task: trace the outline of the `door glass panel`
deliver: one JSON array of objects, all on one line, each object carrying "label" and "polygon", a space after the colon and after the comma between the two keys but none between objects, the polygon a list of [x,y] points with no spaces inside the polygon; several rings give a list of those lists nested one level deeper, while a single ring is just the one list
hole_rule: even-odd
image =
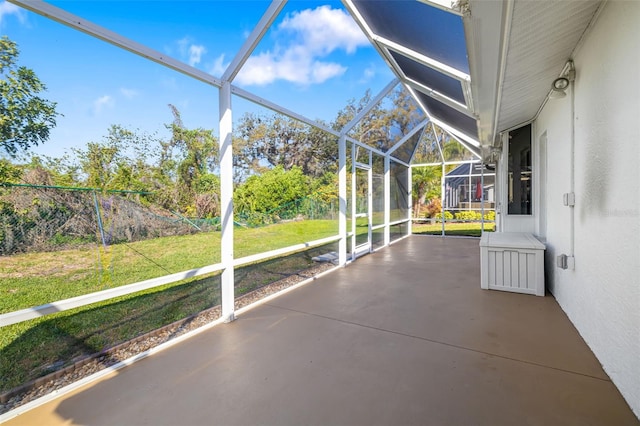
[{"label": "door glass panel", "polygon": [[532,215],[532,172],[531,143],[531,125],[527,125],[509,133],[508,160],[508,214],[513,215]]},{"label": "door glass panel", "polygon": [[356,193],[356,214],[361,216],[356,218],[356,246],[367,245],[369,244],[369,206],[368,202],[369,180],[369,173],[367,169],[356,168],[356,185],[355,189]]},{"label": "door glass panel", "polygon": [[365,245],[369,243],[368,234],[368,218],[364,217],[361,217],[356,220],[356,245],[358,246]]},{"label": "door glass panel", "polygon": [[384,223],[384,177],[384,157],[374,154],[372,161],[372,183],[372,226],[380,225]]},{"label": "door glass panel", "polygon": [[367,170],[356,168],[356,214],[368,214],[368,172]]},{"label": "door glass panel", "polygon": [[369,150],[360,146],[355,145],[356,153],[356,162],[365,165],[369,165],[370,161],[369,156]]}]

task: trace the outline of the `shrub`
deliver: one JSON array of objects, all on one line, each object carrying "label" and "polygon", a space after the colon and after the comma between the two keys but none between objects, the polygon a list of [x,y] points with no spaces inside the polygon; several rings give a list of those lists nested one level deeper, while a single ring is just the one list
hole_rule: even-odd
[{"label": "shrub", "polygon": [[[455,219],[462,221],[467,221],[469,222],[474,221],[478,222],[482,220],[482,215],[481,211],[461,211],[455,213]],[[495,211],[487,211],[484,216],[484,220],[489,221],[495,221]]]},{"label": "shrub", "polygon": [[307,195],[308,182],[301,169],[295,166],[286,172],[282,166],[278,166],[260,175],[254,175],[248,178],[246,182],[237,188],[234,198],[234,202],[237,207],[238,211],[245,213],[267,213],[272,211],[283,205],[294,201]]},{"label": "shrub", "polygon": [[432,218],[436,216],[441,213],[442,209],[441,202],[440,198],[436,197],[437,198],[432,198],[426,206],[426,210],[425,217],[428,218]]}]

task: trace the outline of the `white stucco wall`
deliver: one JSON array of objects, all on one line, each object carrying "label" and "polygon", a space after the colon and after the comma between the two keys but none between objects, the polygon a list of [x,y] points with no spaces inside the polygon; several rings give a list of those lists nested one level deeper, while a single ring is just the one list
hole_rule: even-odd
[{"label": "white stucco wall", "polygon": [[541,195],[545,197],[548,205],[547,228],[548,263],[547,284],[552,292],[636,414],[640,416],[640,26],[640,1],[608,1],[574,57],[577,74],[575,85],[575,271],[555,268],[553,257],[559,253],[571,254],[570,209],[562,205],[562,194],[570,191],[571,169],[571,96],[558,100],[549,100],[535,124],[534,137],[537,141],[543,133],[547,131],[548,149],[548,185]]}]

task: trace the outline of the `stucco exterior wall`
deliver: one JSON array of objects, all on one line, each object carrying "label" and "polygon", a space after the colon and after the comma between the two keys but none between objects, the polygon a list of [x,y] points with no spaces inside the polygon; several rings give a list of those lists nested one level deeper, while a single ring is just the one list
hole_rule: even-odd
[{"label": "stucco exterior wall", "polygon": [[574,213],[575,235],[575,270],[562,270],[555,267],[555,256],[562,253],[571,255],[571,208],[563,206],[562,194],[571,190],[571,93],[566,98],[548,101],[534,126],[534,140],[538,140],[546,132],[548,146],[547,185],[541,192],[547,203],[547,285],[636,414],[640,416],[640,53],[640,2],[608,1],[577,51],[574,58],[577,74],[575,85],[575,184],[576,204]]}]

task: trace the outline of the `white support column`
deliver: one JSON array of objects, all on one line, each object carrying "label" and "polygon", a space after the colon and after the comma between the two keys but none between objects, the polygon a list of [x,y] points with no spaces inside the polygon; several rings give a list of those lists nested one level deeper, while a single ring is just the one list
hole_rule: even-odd
[{"label": "white support column", "polygon": [[234,320],[234,253],[233,192],[233,168],[232,145],[232,131],[233,127],[232,116],[230,82],[224,82],[219,93],[219,111],[220,115],[219,132],[220,183],[220,193],[221,237],[221,262],[224,267],[221,278],[221,296],[222,316],[225,322],[230,322]]},{"label": "white support column", "polygon": [[347,244],[348,239],[347,234],[347,207],[346,156],[346,138],[343,134],[339,139],[339,169],[338,173],[339,183],[339,228],[338,233],[341,238],[339,241],[338,257],[338,265],[343,266],[346,264]]},{"label": "white support column", "polygon": [[441,236],[444,237],[445,235],[445,198],[447,195],[446,191],[445,168],[445,164],[443,160],[441,168],[441,199],[442,221],[442,229]]},{"label": "white support column", "polygon": [[351,192],[352,206],[351,218],[352,224],[351,229],[352,233],[351,242],[351,259],[353,262],[356,258],[356,217],[357,210],[356,201],[357,203],[356,194],[356,166],[355,166],[357,155],[356,157],[357,148],[352,144],[352,173],[351,175],[352,179]]},{"label": "white support column", "polygon": [[384,245],[386,246],[390,244],[390,157],[387,153],[384,158],[384,225],[385,223],[384,232]]},{"label": "white support column", "polygon": [[367,211],[368,221],[368,235],[369,249],[369,253],[373,253],[372,227],[373,223],[372,221],[373,209],[373,199],[372,176],[373,172],[372,153],[373,152],[369,151],[369,168],[367,172],[367,199],[368,207]]},{"label": "white support column", "polygon": [[481,183],[480,181],[481,189],[481,196],[480,200],[481,204],[481,235],[484,231],[484,220],[485,210],[484,206],[485,202],[484,197],[484,167],[485,169],[484,163],[480,162],[481,168]]},{"label": "white support column", "polygon": [[445,237],[445,201],[446,197],[445,178],[445,160],[441,144],[444,134],[441,139],[438,136],[435,125],[433,122],[431,128],[435,139],[437,144],[438,150],[440,154],[441,160],[441,205],[442,223],[442,227],[441,236]]},{"label": "white support column", "polygon": [[412,235],[412,219],[413,215],[412,206],[412,172],[411,167],[407,167],[407,194],[408,210],[407,208],[408,214],[408,218],[407,227],[408,225],[407,235]]}]

